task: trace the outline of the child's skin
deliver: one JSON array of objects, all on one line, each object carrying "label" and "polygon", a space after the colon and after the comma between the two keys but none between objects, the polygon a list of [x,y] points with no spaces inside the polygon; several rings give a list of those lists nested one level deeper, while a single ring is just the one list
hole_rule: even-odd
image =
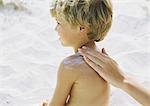
[{"label": "child's skin", "polygon": [[83,26],[78,26],[76,27],[72,26],[63,19],[61,17],[57,17],[56,19],[58,24],[55,29],[58,33],[60,36],[61,43],[65,46],[72,46],[76,54],[68,57],[63,60],[60,65],[58,72],[57,82],[54,94],[52,99],[50,103],[48,102],[42,104],[42,106],[108,106],[109,98],[109,87],[108,83],[101,78],[83,59],[83,58],[78,52],[77,54],[77,49],[81,47],[84,44],[88,47],[92,49],[96,50],[96,46],[94,42],[95,41],[90,41],[87,36],[88,29]]},{"label": "child's skin", "polygon": [[[70,56],[63,60],[60,66],[58,73],[58,77],[57,84],[53,98],[51,101],[51,102],[50,106],[91,106],[108,106],[109,92],[109,86],[102,78],[98,76],[98,74],[93,71],[93,69],[86,64],[83,59],[79,54],[75,54],[75,55]],[[72,95],[71,96],[68,103],[65,103],[66,99],[67,99],[68,95]]]}]

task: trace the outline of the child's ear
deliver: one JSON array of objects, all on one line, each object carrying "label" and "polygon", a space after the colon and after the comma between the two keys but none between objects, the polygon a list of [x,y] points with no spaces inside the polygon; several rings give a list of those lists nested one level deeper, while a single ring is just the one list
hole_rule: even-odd
[{"label": "child's ear", "polygon": [[82,33],[86,33],[86,28],[85,27],[81,27],[80,25],[80,32]]},{"label": "child's ear", "polygon": [[84,27],[80,27],[80,30],[84,29]]}]

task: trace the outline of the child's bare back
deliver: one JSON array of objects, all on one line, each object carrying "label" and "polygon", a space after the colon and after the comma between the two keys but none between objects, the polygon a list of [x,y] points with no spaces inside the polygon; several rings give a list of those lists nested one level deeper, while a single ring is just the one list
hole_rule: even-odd
[{"label": "child's bare back", "polygon": [[[69,106],[108,106],[109,98],[109,85],[89,66],[86,64],[82,57],[77,52],[77,54],[70,56],[63,60],[63,61],[60,66],[58,74],[57,86],[55,92],[55,93],[51,102],[51,106],[60,106],[63,104],[58,104],[59,103],[63,103],[65,100],[66,102],[67,103],[62,105]],[[68,98],[68,96],[69,94],[70,98]],[[67,97],[68,99],[67,101]],[[56,102],[57,100],[57,103]]]},{"label": "child's bare back", "polygon": [[51,11],[51,15],[56,18],[57,24],[57,25],[55,29],[58,33],[61,42],[63,46],[70,47],[74,48],[73,49],[76,54],[68,57],[63,60],[60,65],[58,72],[56,88],[53,97],[51,101],[50,106],[106,106],[108,105],[109,93],[109,86],[91,67],[87,65],[81,56],[77,53],[78,49],[84,45],[93,49],[97,49],[95,47],[95,43],[104,39],[111,26],[112,22],[112,6],[110,0],[59,0],[55,0],[55,2],[53,6],[50,10]]}]

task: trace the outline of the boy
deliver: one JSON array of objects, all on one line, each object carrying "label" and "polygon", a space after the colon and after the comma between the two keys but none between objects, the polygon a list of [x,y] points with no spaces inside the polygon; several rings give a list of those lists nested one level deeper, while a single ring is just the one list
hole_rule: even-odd
[{"label": "boy", "polygon": [[58,71],[57,82],[54,94],[52,99],[51,102],[47,102],[42,104],[42,106],[108,106],[109,98],[109,87],[108,83],[103,80],[90,66],[86,64],[82,57],[78,52],[78,48],[82,47],[84,45],[92,49],[96,49],[95,41],[97,42],[103,40],[110,28],[112,23],[112,6],[109,0],[66,0],[62,1],[60,0],[56,0],[54,7],[51,10],[51,14],[56,18],[57,24],[56,29],[55,29],[58,33],[59,34],[62,45],[67,46],[73,47],[75,54],[64,59],[61,63]]}]

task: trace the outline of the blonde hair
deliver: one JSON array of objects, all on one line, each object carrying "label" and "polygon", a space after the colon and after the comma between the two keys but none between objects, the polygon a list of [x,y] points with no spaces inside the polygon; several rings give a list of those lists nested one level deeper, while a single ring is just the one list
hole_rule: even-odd
[{"label": "blonde hair", "polygon": [[89,39],[97,42],[103,40],[110,28],[112,24],[112,5],[110,1],[111,0],[55,0],[55,2],[50,10],[52,16],[56,17],[58,11],[61,13],[63,18],[70,24],[75,26],[79,25],[84,26],[90,29],[90,32],[87,34]]}]

